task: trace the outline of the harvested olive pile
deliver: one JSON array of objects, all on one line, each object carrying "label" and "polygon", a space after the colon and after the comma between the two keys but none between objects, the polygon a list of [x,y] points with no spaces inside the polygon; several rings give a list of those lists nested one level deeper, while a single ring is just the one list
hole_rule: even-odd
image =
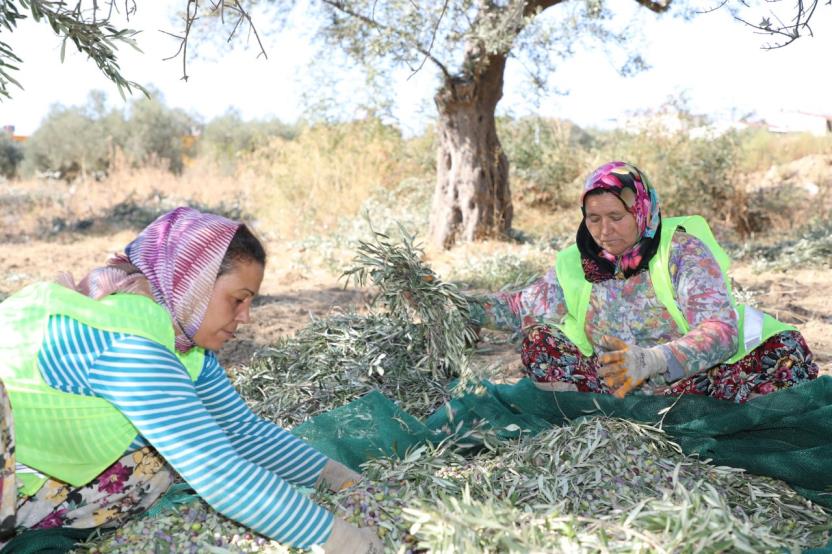
[{"label": "harvested olive pile", "polygon": [[[390,552],[636,552],[770,552],[797,551],[827,543],[831,524],[829,514],[798,495],[784,483],[731,468],[713,466],[695,457],[687,457],[661,431],[647,425],[614,419],[594,418],[518,440],[499,442],[492,436],[477,436],[486,446],[474,456],[464,456],[458,446],[471,442],[473,432],[433,446],[419,447],[400,460],[385,458],[366,463],[365,482],[337,494],[315,493],[316,500],[354,524],[375,526]],[[197,502],[155,519],[147,518],[128,523],[115,534],[91,543],[82,552],[149,552],[148,544],[157,552],[288,552],[281,545],[256,536]]]}]

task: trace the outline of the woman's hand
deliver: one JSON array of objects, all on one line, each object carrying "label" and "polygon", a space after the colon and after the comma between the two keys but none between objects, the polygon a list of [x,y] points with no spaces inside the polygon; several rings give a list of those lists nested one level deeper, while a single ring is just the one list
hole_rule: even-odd
[{"label": "woman's hand", "polygon": [[600,346],[608,351],[599,355],[599,360],[602,365],[599,369],[599,374],[613,391],[614,396],[621,398],[649,378],[667,370],[667,361],[663,352],[658,348],[644,348],[629,344],[618,338],[610,336],[603,336]]},{"label": "woman's hand", "polygon": [[337,517],[333,520],[333,529],[327,541],[322,545],[323,549],[326,554],[383,554],[383,545],[374,528],[359,528]]},{"label": "woman's hand", "polygon": [[340,463],[330,459],[324,467],[319,476],[316,484],[324,483],[331,492],[336,492],[351,487],[362,480],[362,476],[346,466]]}]

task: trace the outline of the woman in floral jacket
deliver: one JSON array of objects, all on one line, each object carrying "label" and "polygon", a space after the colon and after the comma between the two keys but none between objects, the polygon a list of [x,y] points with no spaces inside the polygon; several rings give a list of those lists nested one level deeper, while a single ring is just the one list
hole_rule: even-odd
[{"label": "woman in floral jacket", "polygon": [[644,173],[631,164],[616,161],[600,166],[586,181],[581,199],[583,218],[578,230],[576,244],[558,254],[557,264],[547,274],[523,290],[480,297],[472,310],[478,324],[493,328],[510,328],[525,333],[521,355],[526,371],[540,389],[625,394],[631,391],[644,394],[698,394],[738,402],[816,378],[818,369],[800,332],[748,307],[735,304],[725,272],[729,261],[701,217],[661,218],[658,196]]}]

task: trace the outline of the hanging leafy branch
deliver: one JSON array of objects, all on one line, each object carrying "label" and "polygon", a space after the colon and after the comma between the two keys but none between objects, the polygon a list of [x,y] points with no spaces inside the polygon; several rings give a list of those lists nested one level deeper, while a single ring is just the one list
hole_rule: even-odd
[{"label": "hanging leafy branch", "polygon": [[[112,16],[119,10],[115,0],[103,3],[93,2],[92,7],[86,8],[80,0],[72,6],[62,1],[34,0],[5,0],[0,3],[0,23],[9,33],[16,30],[18,22],[30,16],[35,22],[46,21],[55,33],[62,38],[61,57],[63,62],[68,42],[73,44],[79,52],[87,55],[107,78],[115,84],[123,98],[125,90],[132,93],[133,87],[147,94],[142,86],[125,78],[118,63],[116,54],[119,42],[140,50],[134,38],[138,32],[125,28],[119,28],[111,23]],[[11,75],[23,61],[6,42],[0,41],[0,97],[10,98],[10,85],[24,88]],[[123,7],[125,16],[129,18],[136,8],[134,0],[124,0]]]},{"label": "hanging leafy branch", "polygon": [[[126,78],[118,62],[117,53],[119,45],[128,45],[140,51],[136,39],[138,32],[116,22],[117,18],[129,23],[130,17],[137,12],[138,4],[137,0],[100,0],[67,2],[56,0],[0,0],[0,28],[10,33],[17,30],[19,22],[30,17],[36,22],[47,22],[57,36],[62,37],[61,62],[65,57],[67,44],[73,45],[95,63],[103,75],[116,85],[122,97],[136,89],[148,96],[148,91],[139,84]],[[257,40],[261,55],[267,55],[247,9],[240,0],[210,0],[204,3],[197,0],[185,0],[184,29],[181,34],[165,33],[181,40],[179,48],[171,58],[182,57],[183,79],[187,80],[188,43],[195,23],[202,18],[216,18],[224,25],[231,24],[226,40],[231,41],[247,27]],[[11,98],[11,85],[24,89],[13,75],[23,61],[8,42],[0,40],[0,98]]]}]

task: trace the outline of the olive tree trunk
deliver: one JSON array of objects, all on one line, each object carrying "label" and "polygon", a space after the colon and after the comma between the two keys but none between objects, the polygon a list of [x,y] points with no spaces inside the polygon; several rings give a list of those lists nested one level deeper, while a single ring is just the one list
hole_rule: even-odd
[{"label": "olive tree trunk", "polygon": [[509,183],[509,164],[496,133],[495,108],[502,95],[506,56],[489,56],[483,67],[471,76],[447,78],[435,97],[438,113],[437,181],[432,204],[430,228],[431,240],[435,246],[448,249],[457,241],[465,242],[502,234],[510,229],[513,213]]}]

